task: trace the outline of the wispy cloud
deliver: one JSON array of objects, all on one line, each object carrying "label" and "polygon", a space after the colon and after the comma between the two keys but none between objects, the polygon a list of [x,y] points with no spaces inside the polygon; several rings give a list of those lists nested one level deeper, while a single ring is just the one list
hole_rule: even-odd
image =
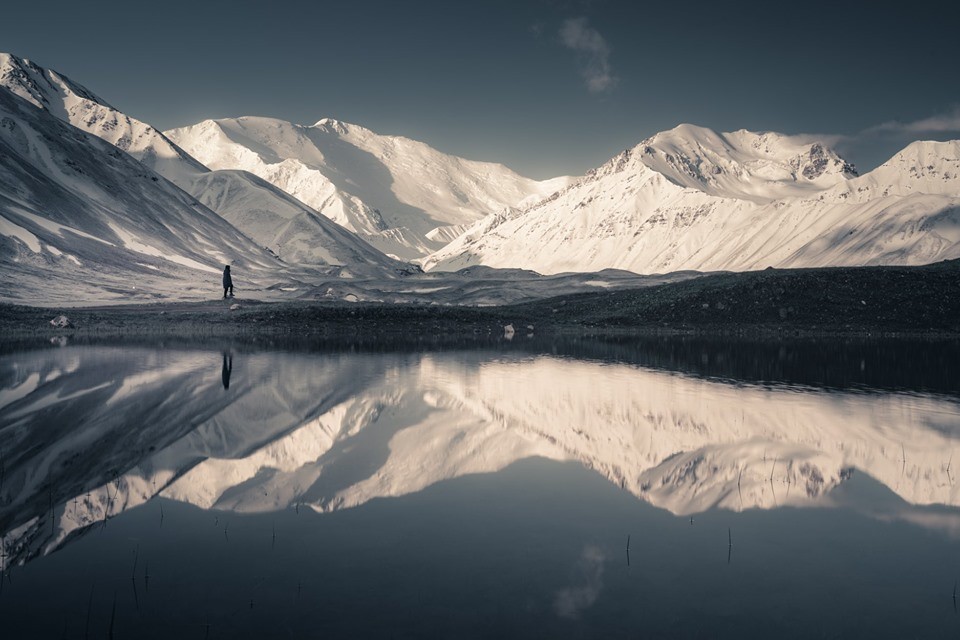
[{"label": "wispy cloud", "polygon": [[611,49],[605,38],[595,29],[589,26],[586,17],[566,19],[559,30],[560,40],[564,46],[578,53],[580,58],[581,72],[586,83],[588,90],[594,93],[600,93],[608,91],[614,88],[618,80],[613,73],[610,62]]},{"label": "wispy cloud", "polygon": [[556,595],[554,606],[555,610],[559,616],[569,618],[578,618],[581,612],[594,604],[598,598],[603,586],[602,576],[603,577],[605,557],[600,549],[592,546],[586,546],[583,551],[579,564],[580,571],[582,572],[583,584],[560,590]]},{"label": "wispy cloud", "polygon": [[847,143],[855,138],[849,135],[843,134],[807,133],[800,133],[798,134],[790,134],[789,138],[799,144],[807,144],[820,143],[829,147],[833,147],[839,144]]},{"label": "wispy cloud", "polygon": [[880,140],[888,140],[892,142],[914,139],[925,134],[943,134],[960,133],[960,106],[956,106],[952,111],[935,115],[909,122],[889,121],[869,127],[852,134],[798,134],[790,136],[799,142],[820,142],[832,147],[854,147],[859,144],[870,143]]},{"label": "wispy cloud", "polygon": [[792,137],[798,140],[815,141],[823,143],[835,150],[848,160],[854,160],[861,171],[871,169],[888,160],[891,154],[900,149],[907,143],[927,137],[934,139],[960,138],[960,104],[949,111],[915,120],[904,122],[893,120],[872,126],[850,134],[801,134]]},{"label": "wispy cloud", "polygon": [[865,130],[864,134],[908,134],[939,133],[960,132],[960,106],[956,106],[951,112],[940,114],[910,122],[889,121]]}]

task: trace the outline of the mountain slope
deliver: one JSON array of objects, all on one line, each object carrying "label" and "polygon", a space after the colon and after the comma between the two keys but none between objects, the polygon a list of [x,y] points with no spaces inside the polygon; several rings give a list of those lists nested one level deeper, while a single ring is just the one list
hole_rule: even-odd
[{"label": "mountain slope", "polygon": [[274,283],[283,278],[283,265],[217,215],[171,183],[106,142],[69,125],[6,90],[0,89],[0,262],[5,276],[0,285],[0,298],[42,305],[90,300],[150,300],[167,297],[208,297],[218,289],[222,264],[235,264],[246,288]]},{"label": "mountain slope", "polygon": [[407,270],[409,266],[391,259],[358,237],[288,194],[253,174],[243,171],[224,170],[205,172],[196,176],[188,183],[188,191],[202,203],[220,214],[233,225],[286,262],[295,265],[343,265],[354,271],[381,271],[386,274]]},{"label": "mountain slope", "polygon": [[744,132],[717,134],[686,124],[625,151],[571,187],[524,210],[487,217],[424,262],[427,269],[455,270],[473,265],[524,268],[546,273],[616,268],[645,273],[685,270],[742,270],[780,267],[918,264],[960,257],[960,143],[915,143],[877,169],[859,178],[840,158],[817,143],[803,145],[785,136]]},{"label": "mountain slope", "polygon": [[640,144],[640,162],[679,185],[720,197],[766,202],[820,190],[857,175],[854,168],[820,143],[810,143],[801,139],[769,132],[759,133],[742,130],[730,133],[718,133],[703,127],[683,124],[669,131],[659,133]]},{"label": "mountain slope", "polygon": [[402,137],[380,135],[362,127],[326,118],[309,127],[271,118],[245,117],[232,119],[211,120],[166,132],[168,137],[212,169],[246,169],[291,194],[386,252],[409,260],[438,249],[464,227],[490,213],[542,198],[567,184],[567,178],[539,182],[522,177],[502,165],[471,161],[441,153],[425,144]]},{"label": "mountain slope", "polygon": [[880,197],[925,194],[953,197],[960,195],[960,140],[942,142],[934,141],[915,141],[896,154],[889,160],[867,174],[838,185],[827,193],[827,197],[836,200],[854,199],[863,202]]},{"label": "mountain slope", "polygon": [[56,72],[8,54],[0,54],[0,85],[64,121],[107,141],[132,156],[211,208],[260,245],[269,249],[287,263],[303,265],[346,265],[354,268],[371,267],[389,271],[402,267],[275,186],[242,171],[213,172],[173,143],[158,130],[120,112],[87,89]]}]

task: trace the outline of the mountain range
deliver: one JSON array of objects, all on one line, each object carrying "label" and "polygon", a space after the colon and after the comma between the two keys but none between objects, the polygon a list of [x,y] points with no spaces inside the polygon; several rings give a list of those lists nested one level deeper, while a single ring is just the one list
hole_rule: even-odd
[{"label": "mountain range", "polygon": [[960,142],[915,142],[865,176],[823,143],[804,137],[745,131],[721,133],[688,124],[654,135],[579,178],[528,179],[499,164],[471,161],[442,153],[423,143],[325,117],[309,127],[263,116],[210,120],[164,132],[121,112],[88,89],[57,72],[9,54],[0,54],[0,259],[8,276],[0,286],[0,298],[40,303],[205,297],[223,264],[235,264],[247,279],[246,288],[272,295],[310,295],[333,278],[389,280],[418,274],[413,262],[439,275],[479,265],[549,274],[617,269],[638,274],[844,265],[919,264],[960,257]]},{"label": "mountain range", "polygon": [[227,221],[130,156],[99,139],[65,123],[6,91],[0,91],[0,260],[5,277],[0,280],[0,297],[46,304],[86,299],[157,300],[166,293],[188,293],[211,281],[216,288],[223,263],[235,263],[253,279],[274,278],[284,268],[278,259],[235,229]]},{"label": "mountain range", "polygon": [[212,169],[241,169],[254,173],[306,203],[386,253],[405,259],[420,258],[444,246],[468,225],[490,214],[538,200],[565,186],[571,179],[563,177],[539,182],[521,176],[502,165],[467,160],[442,153],[420,142],[397,136],[382,136],[360,126],[326,118],[309,127],[271,118],[245,117],[208,121],[165,132],[168,137]]},{"label": "mountain range", "polygon": [[485,218],[424,262],[427,269],[454,270],[477,264],[524,268],[546,273],[616,268],[644,273],[683,270],[754,270],[769,267],[807,267],[929,263],[960,256],[960,142],[914,142],[880,167],[863,176],[824,145],[777,134],[742,131],[720,134],[704,128],[682,125],[628,149],[575,184],[531,206]]},{"label": "mountain range", "polygon": [[290,265],[348,265],[352,267],[371,266],[389,269],[399,265],[283,191],[249,173],[241,171],[211,171],[174,144],[158,130],[118,111],[86,88],[55,72],[8,54],[0,54],[0,86],[64,122],[105,140],[169,181],[216,213],[259,245]]}]

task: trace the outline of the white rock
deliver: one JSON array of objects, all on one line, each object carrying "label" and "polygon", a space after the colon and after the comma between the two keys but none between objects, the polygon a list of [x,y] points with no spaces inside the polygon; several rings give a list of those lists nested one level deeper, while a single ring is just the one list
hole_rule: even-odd
[{"label": "white rock", "polygon": [[233,311],[239,310],[241,307],[241,305],[237,303],[230,305],[230,310]]}]

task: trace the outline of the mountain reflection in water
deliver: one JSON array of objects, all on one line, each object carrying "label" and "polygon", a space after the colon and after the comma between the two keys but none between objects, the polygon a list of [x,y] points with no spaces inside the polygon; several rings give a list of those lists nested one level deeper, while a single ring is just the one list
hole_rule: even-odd
[{"label": "mountain reflection in water", "polygon": [[482,349],[410,351],[402,344],[329,345],[95,346],[0,351],[0,632],[3,638],[247,638],[283,637],[634,638],[946,637],[955,633],[960,516],[955,479],[960,429],[960,355],[954,343],[784,341],[779,343],[691,339],[556,342],[523,337]]},{"label": "mountain reflection in water", "polygon": [[918,512],[917,505],[960,505],[954,457],[960,465],[960,405],[955,395],[743,382],[600,360],[589,361],[534,353],[479,351],[386,354],[157,350],[146,348],[70,347],[4,355],[0,361],[0,438],[3,460],[0,519],[7,562],[20,563],[58,548],[76,533],[159,496],[206,509],[247,513],[309,508],[324,512],[362,505],[375,498],[404,496],[462,475],[494,473],[528,457],[577,462],[644,501],[675,514],[689,516],[717,508],[735,511],[806,505],[834,505],[845,499],[834,491],[855,473],[865,473],[903,500],[869,507],[877,518],[903,519],[947,531],[960,531],[958,514]]}]

